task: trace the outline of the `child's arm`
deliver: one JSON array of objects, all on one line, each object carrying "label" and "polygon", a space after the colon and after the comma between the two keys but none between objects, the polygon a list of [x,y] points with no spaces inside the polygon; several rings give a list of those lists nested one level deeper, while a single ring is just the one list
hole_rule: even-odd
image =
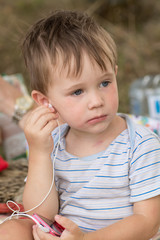
[{"label": "child's arm", "polygon": [[[27,140],[29,147],[29,164],[27,180],[24,192],[23,199],[23,203],[26,211],[34,207],[40,203],[46,195],[50,188],[53,176],[53,168],[51,160],[51,153],[53,149],[53,140],[51,134],[52,130],[58,125],[56,120],[58,116],[53,112],[55,111],[43,106],[42,106],[35,109],[28,118],[26,122],[24,130]],[[51,192],[43,204],[36,209],[29,213],[31,214],[34,212],[38,213],[43,216],[49,219],[53,219],[55,214],[58,212],[58,199],[56,190],[54,185]]]},{"label": "child's arm", "polygon": [[[92,232],[84,233],[79,229],[77,225],[70,220],[64,217],[58,216],[55,217],[55,220],[65,228],[65,229],[61,236],[61,239],[70,240],[118,240],[116,239],[123,240],[148,240],[154,236],[157,232],[160,224],[160,196],[158,196],[153,198],[139,202],[134,204],[134,214],[131,216],[123,219],[114,224],[102,229]],[[38,239],[43,239],[50,240],[48,239],[58,240],[57,237],[50,236],[44,233],[39,231],[39,236],[42,236]]]},{"label": "child's arm", "polygon": [[156,234],[160,225],[160,197],[158,196],[153,198],[139,202],[135,203],[134,206],[134,213],[132,216],[125,218],[110,226],[103,229],[99,230],[98,231],[86,234],[85,238],[83,239],[88,240],[117,240],[115,239],[124,240],[148,240]]}]

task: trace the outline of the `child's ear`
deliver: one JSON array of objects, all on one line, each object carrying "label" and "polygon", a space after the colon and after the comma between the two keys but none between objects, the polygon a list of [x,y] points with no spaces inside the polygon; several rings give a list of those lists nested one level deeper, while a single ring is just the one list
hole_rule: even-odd
[{"label": "child's ear", "polygon": [[31,94],[31,95],[33,99],[38,105],[42,105],[49,104],[49,100],[48,99],[45,95],[40,92],[36,90],[33,90]]},{"label": "child's ear", "polygon": [[115,75],[117,75],[118,69],[118,65],[116,65],[115,68]]}]

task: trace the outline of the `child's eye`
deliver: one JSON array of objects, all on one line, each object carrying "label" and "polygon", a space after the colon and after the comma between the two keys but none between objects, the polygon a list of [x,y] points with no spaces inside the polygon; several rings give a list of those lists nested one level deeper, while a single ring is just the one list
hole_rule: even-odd
[{"label": "child's eye", "polygon": [[72,93],[74,94],[72,95],[77,95],[75,96],[81,95],[83,91],[81,90],[83,89],[78,89]]},{"label": "child's eye", "polygon": [[100,87],[107,87],[109,85],[109,81],[103,81],[100,85]]}]

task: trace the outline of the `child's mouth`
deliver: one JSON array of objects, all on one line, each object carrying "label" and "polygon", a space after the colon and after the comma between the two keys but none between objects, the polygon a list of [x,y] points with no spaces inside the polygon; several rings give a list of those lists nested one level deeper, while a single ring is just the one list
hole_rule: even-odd
[{"label": "child's mouth", "polygon": [[89,124],[93,124],[101,122],[105,120],[106,120],[107,116],[108,115],[101,115],[103,116],[98,116],[93,118],[89,120],[88,121]]}]

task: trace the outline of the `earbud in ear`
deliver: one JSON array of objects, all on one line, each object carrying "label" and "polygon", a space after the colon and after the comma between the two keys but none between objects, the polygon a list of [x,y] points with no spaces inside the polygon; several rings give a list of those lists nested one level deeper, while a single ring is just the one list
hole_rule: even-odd
[{"label": "earbud in ear", "polygon": [[49,108],[53,108],[52,104],[50,102],[48,105]]}]

